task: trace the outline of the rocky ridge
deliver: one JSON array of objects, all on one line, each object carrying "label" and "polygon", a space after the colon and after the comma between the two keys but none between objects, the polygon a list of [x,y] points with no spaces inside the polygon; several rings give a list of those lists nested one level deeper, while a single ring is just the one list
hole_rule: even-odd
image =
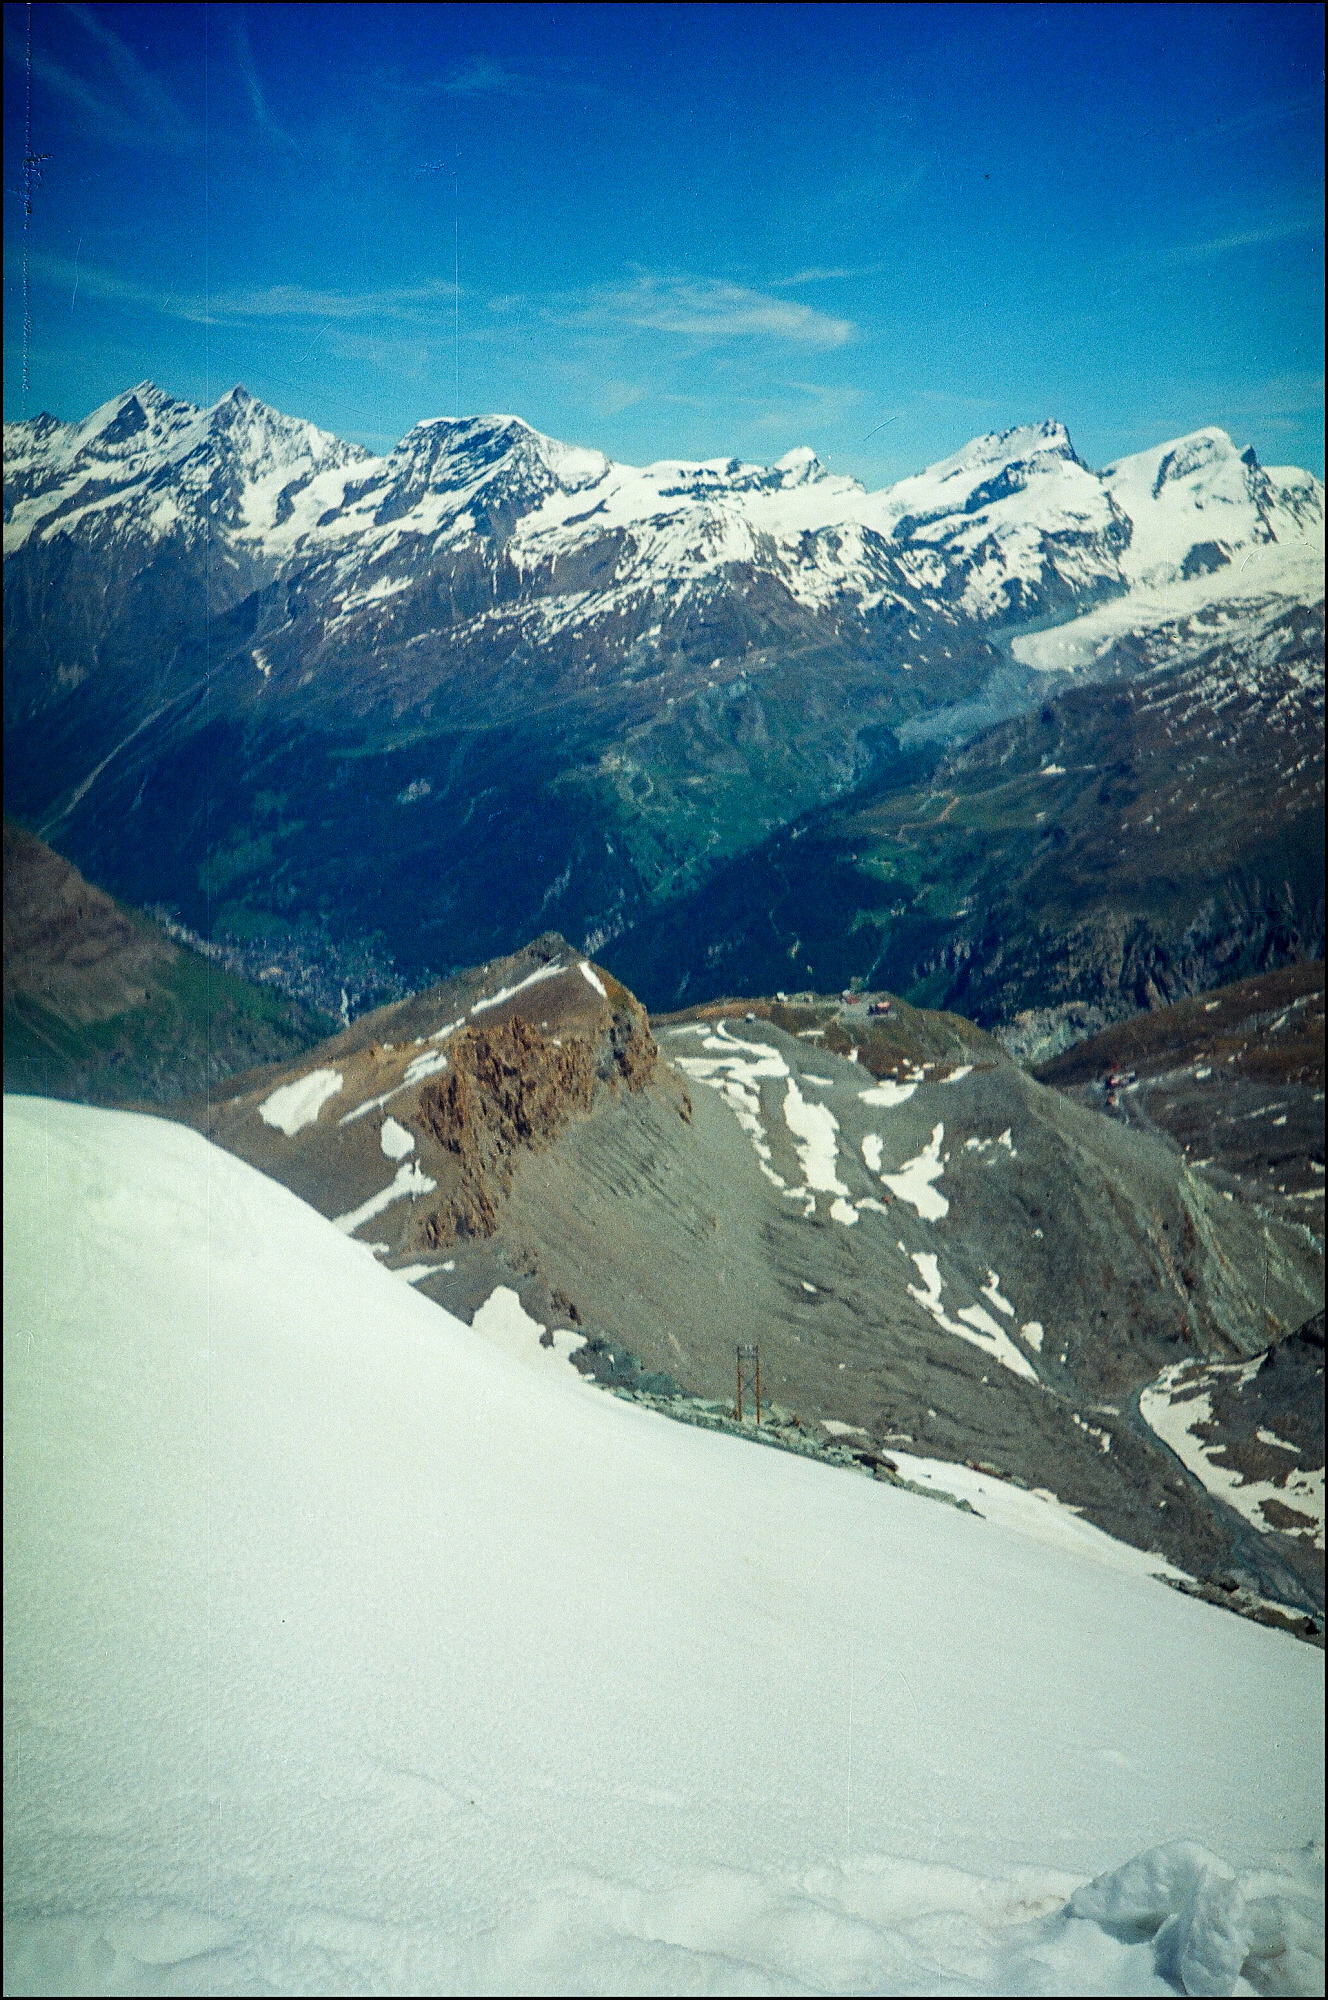
[{"label": "rocky ridge", "polygon": [[1160,1135],[1130,1130],[1034,1080],[962,1017],[813,994],[722,1004],[653,1022],[612,977],[549,934],[522,952],[365,1018],[299,1062],[242,1079],[225,1099],[187,1109],[190,1120],[313,1203],[403,1278],[480,1328],[496,1316],[506,1339],[566,1357],[597,1381],[697,1423],[727,1423],[736,1341],[757,1341],[773,1442],[890,1476],[925,1479],[946,1492],[946,1465],[1037,1489],[1202,1582],[1233,1574],[1250,1601],[1277,1600],[1298,1620],[1322,1614],[1319,1549],[1262,1518],[1255,1528],[1179,1459],[1140,1412],[1138,1395],[1176,1366],[1242,1368],[1303,1322],[1321,1279],[1322,1261],[1303,1229],[1230,1203]]},{"label": "rocky ridge", "polygon": [[[299,1065],[242,1079],[225,1097],[195,1102],[188,1114],[208,1135],[279,1178],[354,1234],[372,1225],[376,1254],[392,1257],[439,1256],[459,1242],[493,1237],[521,1160],[552,1146],[572,1121],[588,1119],[604,1099],[655,1086],[658,1052],[639,1002],[550,932],[515,956],[364,1016]],[[686,1092],[664,1090],[680,1114],[691,1115]],[[439,1267],[420,1265],[417,1277]]]}]

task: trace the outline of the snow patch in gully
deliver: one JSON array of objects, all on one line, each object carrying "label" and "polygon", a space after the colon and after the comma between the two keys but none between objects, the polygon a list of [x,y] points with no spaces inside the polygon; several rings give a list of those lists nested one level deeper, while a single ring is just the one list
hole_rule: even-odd
[{"label": "snow patch in gully", "polygon": [[1281,1481],[1252,1479],[1235,1465],[1221,1462],[1226,1445],[1220,1434],[1215,1444],[1202,1434],[1213,1424],[1212,1396],[1221,1386],[1241,1390],[1256,1378],[1267,1358],[1263,1356],[1242,1364],[1207,1364],[1190,1360],[1170,1365],[1139,1396],[1139,1409],[1146,1422],[1208,1491],[1226,1503],[1261,1533],[1277,1532],[1277,1523],[1264,1512],[1266,1505],[1303,1517],[1306,1536],[1319,1550],[1325,1546],[1325,1468],[1300,1469],[1289,1463],[1300,1448],[1260,1434],[1261,1442],[1288,1455],[1288,1467]]},{"label": "snow patch in gully", "polygon": [[435,1190],[436,1182],[424,1173],[418,1161],[413,1160],[399,1167],[391,1183],[351,1211],[335,1219],[333,1227],[350,1236],[368,1221],[399,1200],[408,1196],[415,1197]]},{"label": "snow patch in gully", "polygon": [[344,1082],[341,1072],[321,1067],[272,1092],[258,1107],[259,1115],[265,1123],[291,1137],[307,1126],[316,1122],[324,1104],[341,1091]]}]

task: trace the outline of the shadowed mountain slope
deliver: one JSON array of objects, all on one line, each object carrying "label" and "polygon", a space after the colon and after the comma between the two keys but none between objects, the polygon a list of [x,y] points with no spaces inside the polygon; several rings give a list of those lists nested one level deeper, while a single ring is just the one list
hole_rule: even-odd
[{"label": "shadowed mountain slope", "polygon": [[1036,1070],[1040,1079],[1129,1124],[1167,1134],[1221,1187],[1269,1212],[1303,1220],[1321,1235],[1324,1217],[1324,966],[1322,960],[1287,967],[1221,988],[1209,999],[1197,998],[1137,1016],[1074,1046]]},{"label": "shadowed mountain slope", "polygon": [[[1315,595],[1323,509],[1319,483],[1292,468],[1268,469],[1213,428],[1093,472],[1054,421],[993,433],[884,492],[868,493],[798,450],[769,468],[729,460],[623,467],[503,416],[426,422],[378,459],[234,391],[203,412],[143,383],[75,425],[44,418],[6,427],[6,786],[11,805],[98,880],[137,906],[165,905],[205,937],[250,939],[314,919],[350,952],[374,940],[412,982],[507,951],[551,922],[596,953],[804,814],[898,765],[901,752],[958,742],[1100,668],[1103,646],[1139,650],[1139,633],[1219,616],[1228,631]],[[644,979],[641,953],[623,971],[653,1001],[675,990]]]},{"label": "shadowed mountain slope", "polygon": [[612,962],[655,1006],[789,983],[839,989],[853,979],[902,991],[922,1004],[952,1006],[990,1027],[1031,1009],[1043,1010],[1041,1040],[1054,1050],[1058,1009],[1092,1026],[1280,964],[1323,956],[1323,620],[1321,607],[1284,610],[1233,638],[1212,635],[1189,660],[1152,667],[1131,654],[1113,678],[1069,690],[953,752],[909,784],[890,780],[807,817],[724,869],[696,896],[654,915],[614,947]]},{"label": "shadowed mountain slope", "polygon": [[277,992],[239,979],[181,946],[141,913],[127,910],[84,880],[79,871],[34,836],[6,821],[4,831],[4,1071],[5,1089],[106,1104],[177,1097],[261,1062],[295,1054],[327,1031],[328,1022]]}]

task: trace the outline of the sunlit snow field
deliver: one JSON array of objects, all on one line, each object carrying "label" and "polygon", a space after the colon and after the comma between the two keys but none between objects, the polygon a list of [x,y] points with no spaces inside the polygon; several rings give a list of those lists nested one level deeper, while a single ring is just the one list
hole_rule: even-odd
[{"label": "sunlit snow field", "polygon": [[[526,1366],[507,1329],[494,1340],[420,1297],[291,1193],[171,1122],[30,1099],[5,1100],[5,1987],[7,1992],[1317,1992],[1323,1981],[1322,1808],[1322,1654],[1171,1591],[1082,1523],[1070,1535],[975,1516],[797,1458],[672,1423],[593,1389],[557,1356]],[[1144,1854],[1133,1873],[1066,1897]]]}]

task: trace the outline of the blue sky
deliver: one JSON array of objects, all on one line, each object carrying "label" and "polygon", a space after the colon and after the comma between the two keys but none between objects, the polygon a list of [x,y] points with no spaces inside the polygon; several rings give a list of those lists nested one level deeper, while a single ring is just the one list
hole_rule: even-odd
[{"label": "blue sky", "polygon": [[1091,464],[1206,423],[1220,423],[1270,461],[1322,468],[1323,13],[1311,6],[44,6],[5,6],[6,414],[80,415],[142,377],[200,403],[241,381],[264,400],[383,450],[422,416],[502,410],[626,460],[728,454],[768,461],[800,442],[873,485],[905,475],[983,431],[1059,415]]}]

